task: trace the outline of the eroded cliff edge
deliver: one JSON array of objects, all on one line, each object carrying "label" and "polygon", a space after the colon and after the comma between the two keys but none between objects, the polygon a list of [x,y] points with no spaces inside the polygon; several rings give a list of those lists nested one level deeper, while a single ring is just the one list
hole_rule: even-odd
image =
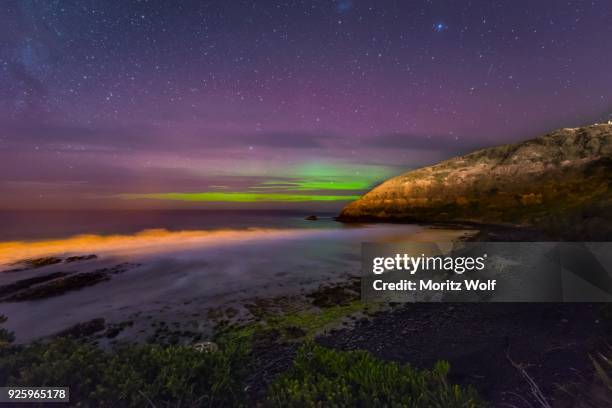
[{"label": "eroded cliff edge", "polygon": [[537,227],[566,236],[612,237],[612,124],[597,124],[578,128],[565,128],[525,142],[483,149],[430,166],[407,172],[384,182],[356,201],[346,206],[337,218],[341,221],[434,222],[470,222],[488,224]]}]

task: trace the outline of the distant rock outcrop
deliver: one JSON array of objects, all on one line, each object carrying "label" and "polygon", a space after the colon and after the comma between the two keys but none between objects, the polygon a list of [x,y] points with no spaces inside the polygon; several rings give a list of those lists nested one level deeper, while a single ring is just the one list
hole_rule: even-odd
[{"label": "distant rock outcrop", "polygon": [[342,221],[441,222],[469,222],[538,227],[572,237],[612,237],[612,124],[596,124],[586,127],[561,129],[546,135],[520,143],[483,149],[430,166],[411,171],[386,181],[343,209],[338,219]]}]

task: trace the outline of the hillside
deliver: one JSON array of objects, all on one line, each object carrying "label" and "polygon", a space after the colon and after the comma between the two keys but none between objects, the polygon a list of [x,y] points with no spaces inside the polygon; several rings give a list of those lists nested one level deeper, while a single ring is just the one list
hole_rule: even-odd
[{"label": "hillside", "polygon": [[561,129],[537,138],[518,143],[483,149],[430,166],[407,172],[384,182],[356,201],[346,206],[337,218],[341,221],[432,222],[473,222],[477,223],[536,227],[571,237],[612,236],[612,124],[596,124],[587,127]]}]

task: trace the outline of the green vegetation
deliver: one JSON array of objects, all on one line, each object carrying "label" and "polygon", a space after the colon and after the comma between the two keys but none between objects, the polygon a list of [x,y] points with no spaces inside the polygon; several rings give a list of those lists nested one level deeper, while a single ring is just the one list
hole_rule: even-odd
[{"label": "green vegetation", "polygon": [[287,328],[296,327],[304,331],[304,337],[311,338],[325,329],[334,325],[346,317],[358,312],[364,311],[367,306],[360,301],[354,301],[349,304],[329,307],[318,310],[311,310],[300,312],[285,314],[269,318],[268,323],[270,327],[282,330]]},{"label": "green vegetation", "polygon": [[217,324],[218,335],[215,341],[225,341],[230,337],[232,341],[241,340],[251,340],[253,336],[269,335],[272,331],[279,336],[278,340],[289,341],[311,339],[329,329],[337,327],[343,322],[353,319],[359,314],[369,314],[384,307],[380,305],[367,304],[360,301],[359,289],[360,281],[352,280],[347,283],[322,286],[303,297],[284,297],[256,299],[245,306],[254,319],[251,323],[236,325],[230,324],[231,318],[237,312],[231,308],[227,309],[209,309],[208,317],[215,320]]},{"label": "green vegetation", "polygon": [[[11,345],[13,335],[4,330],[0,332],[5,345],[0,351],[0,383],[9,386],[70,386],[72,404],[81,407],[134,407],[155,406],[159,407],[242,406],[253,405],[246,392],[246,380],[253,356],[247,346],[257,334],[257,329],[251,326],[232,332],[221,338],[219,351],[203,352],[187,346],[127,345],[107,353],[94,345],[64,337],[58,337],[47,342],[21,346]],[[440,362],[430,371],[417,371],[409,367],[381,361],[366,352],[344,352],[327,349],[309,342],[301,347],[292,367],[269,386],[265,403],[269,406],[371,406],[375,404],[387,406],[430,407],[478,407],[482,405],[473,391],[448,384],[446,377],[449,367],[447,363]],[[2,316],[0,322],[7,320]]]},{"label": "green vegetation", "polygon": [[[0,363],[0,380],[3,384],[23,386],[35,384],[39,386],[63,384],[70,387],[72,400],[79,406],[121,407],[144,406],[245,406],[247,401],[243,385],[247,356],[238,348],[226,348],[216,352],[206,353],[182,346],[132,345],[107,353],[92,345],[65,338],[57,338],[46,344],[35,344],[3,351]],[[292,368],[270,386],[267,403],[273,406],[369,406],[373,404],[391,406],[476,407],[481,405],[474,392],[447,383],[448,363],[439,362],[432,371],[417,371],[409,367],[381,361],[364,352],[340,352],[309,344],[301,348]]]},{"label": "green vegetation", "polygon": [[[0,351],[5,348],[9,347],[10,345],[14,340],[14,334],[8,331],[7,329],[0,327]],[[6,316],[2,315],[0,315],[0,324],[3,324],[7,320]]]},{"label": "green vegetation", "polygon": [[245,399],[242,385],[245,355],[240,349],[230,348],[213,353],[200,352],[192,348],[183,346],[130,345],[108,353],[93,345],[84,343],[68,338],[57,338],[47,343],[38,343],[23,347],[13,347],[3,350],[0,359],[0,383],[9,386],[55,386],[59,384],[70,387],[71,399],[78,406],[123,407],[136,407],[151,406],[152,400],[156,406],[242,406]]},{"label": "green vegetation", "polygon": [[438,362],[431,371],[417,371],[407,365],[402,365],[392,362],[384,362],[363,351],[339,352],[308,343],[301,348],[292,368],[275,381],[269,388],[267,401],[270,405],[279,407],[292,406],[307,407],[318,406],[355,407],[382,406],[397,407],[479,407],[485,405],[478,398],[473,390],[449,384],[446,378],[450,366],[445,362]]},{"label": "green vegetation", "polygon": [[240,344],[250,350],[252,343],[262,339],[272,339],[276,342],[285,342],[311,340],[317,335],[330,328],[335,327],[343,320],[359,312],[365,313],[369,310],[367,305],[359,301],[353,301],[347,304],[317,309],[311,309],[299,312],[268,314],[260,316],[260,320],[249,324],[221,326],[214,340],[220,344]]}]

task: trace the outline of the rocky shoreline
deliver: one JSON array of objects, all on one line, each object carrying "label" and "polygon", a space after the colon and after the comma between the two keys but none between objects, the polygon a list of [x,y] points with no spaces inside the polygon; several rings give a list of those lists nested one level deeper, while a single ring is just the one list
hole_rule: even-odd
[{"label": "rocky shoreline", "polygon": [[[104,314],[64,329],[44,341],[56,338],[71,338],[112,350],[132,343],[134,334],[143,342],[153,345],[183,345],[197,347],[205,343],[212,349],[237,340],[248,344],[249,354],[244,388],[252,404],[262,401],[269,386],[291,367],[302,344],[314,343],[339,351],[366,350],[382,360],[409,364],[420,369],[429,369],[440,359],[451,363],[450,380],[462,386],[473,386],[492,406],[528,407],[536,402],[526,375],[536,383],[549,402],[570,408],[577,395],[593,385],[594,368],[589,356],[601,350],[612,341],[612,332],[608,317],[611,311],[599,304],[501,304],[487,303],[465,304],[431,303],[405,304],[367,304],[360,301],[359,278],[345,275],[341,280],[321,284],[318,288],[291,295],[248,299],[240,305],[228,305],[200,310],[183,322],[168,317],[174,315],[171,305],[160,305],[165,315],[152,312],[136,313],[122,320],[108,319]],[[41,269],[40,274],[0,287],[0,302],[32,301],[61,296],[68,292],[84,290],[136,268],[138,264],[120,263],[103,267],[90,266],[90,272],[53,272]],[[432,228],[479,231],[459,237],[465,241],[547,241],[551,237],[537,229],[477,224],[437,223]],[[48,266],[52,268],[79,261],[98,261],[98,257],[93,254],[81,257],[32,259],[22,263],[19,272],[35,270]],[[206,331],[200,323],[205,321],[214,329]],[[570,394],[562,392],[560,386],[571,390]]]},{"label": "rocky shoreline", "polygon": [[403,305],[391,311],[378,313],[370,319],[361,321],[351,330],[337,330],[317,338],[321,345],[342,350],[365,349],[381,359],[410,364],[419,368],[429,367],[438,360],[448,360],[451,365],[450,380],[463,385],[472,385],[493,406],[509,406],[520,407],[537,406],[537,400],[522,372],[511,363],[516,362],[533,379],[552,406],[571,406],[571,396],[563,393],[560,387],[579,386],[589,388],[593,380],[594,369],[589,355],[605,348],[611,339],[609,322],[604,321],[602,304],[452,304],[429,303]]}]

